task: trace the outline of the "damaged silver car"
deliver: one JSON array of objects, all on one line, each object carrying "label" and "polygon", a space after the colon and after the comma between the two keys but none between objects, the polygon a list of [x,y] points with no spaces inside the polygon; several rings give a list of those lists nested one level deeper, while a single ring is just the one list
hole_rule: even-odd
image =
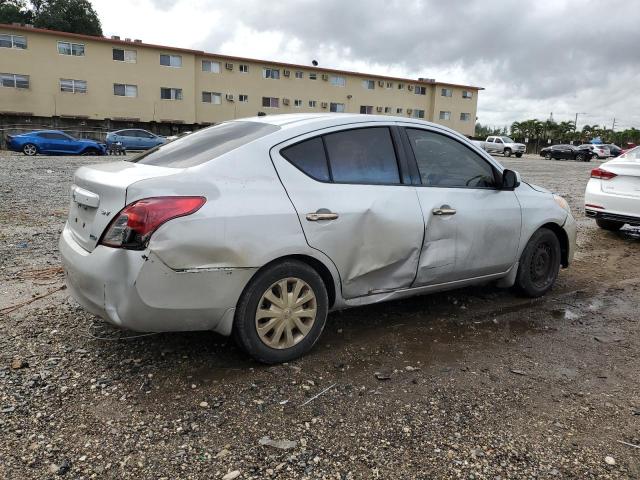
[{"label": "damaged silver car", "polygon": [[70,293],[88,310],[122,328],[150,332],[208,330],[234,336],[240,346],[258,361],[269,363],[289,361],[310,350],[321,334],[329,311],[493,281],[504,287],[514,286],[530,297],[541,296],[553,286],[561,266],[568,267],[575,250],[576,225],[565,200],[525,181],[459,134],[442,126],[407,118],[343,114],[270,115],[233,121],[201,130],[125,161],[81,167],[75,174],[71,191],[70,213],[59,243]]}]

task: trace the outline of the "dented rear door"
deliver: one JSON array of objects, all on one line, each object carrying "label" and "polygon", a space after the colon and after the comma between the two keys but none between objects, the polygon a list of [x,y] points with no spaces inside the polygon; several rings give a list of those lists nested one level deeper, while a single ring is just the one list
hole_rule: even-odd
[{"label": "dented rear door", "polygon": [[309,134],[273,148],[271,154],[276,169],[296,210],[309,245],[327,255],[339,270],[344,298],[352,298],[409,287],[415,278],[424,232],[424,222],[414,186],[403,184],[396,153],[396,147],[390,129],[377,123],[376,126],[364,125]]}]

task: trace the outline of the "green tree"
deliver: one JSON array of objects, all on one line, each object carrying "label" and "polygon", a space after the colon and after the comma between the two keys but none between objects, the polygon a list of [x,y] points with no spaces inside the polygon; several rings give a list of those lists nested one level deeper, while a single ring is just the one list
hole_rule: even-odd
[{"label": "green tree", "polygon": [[34,24],[36,27],[61,31],[75,33],[97,36],[102,36],[102,30],[100,21],[91,3],[87,0],[32,0],[34,19]]},{"label": "green tree", "polygon": [[30,23],[32,20],[32,12],[27,7],[25,0],[0,0],[0,23],[6,24],[17,23]]}]

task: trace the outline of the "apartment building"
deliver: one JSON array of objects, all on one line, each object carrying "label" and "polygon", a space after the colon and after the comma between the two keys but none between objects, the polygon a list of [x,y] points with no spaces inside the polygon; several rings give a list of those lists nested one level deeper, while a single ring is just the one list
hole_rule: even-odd
[{"label": "apartment building", "polygon": [[109,126],[172,125],[193,126],[207,125],[230,119],[266,114],[306,112],[340,112],[396,115],[424,119],[448,126],[466,135],[473,135],[476,116],[479,87],[452,84],[429,79],[408,79],[213,54],[202,51],[147,44],[138,40],[96,37],[45,30],[24,26],[0,25],[0,117],[55,119],[75,119],[91,122],[108,122]]}]

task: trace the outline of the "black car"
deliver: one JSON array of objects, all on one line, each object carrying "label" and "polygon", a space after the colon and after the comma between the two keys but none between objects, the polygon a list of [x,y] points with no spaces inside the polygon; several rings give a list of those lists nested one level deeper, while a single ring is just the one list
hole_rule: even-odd
[{"label": "black car", "polygon": [[566,159],[589,162],[594,155],[588,148],[582,147],[577,147],[570,145],[556,145],[544,148],[540,152],[540,156],[550,159],[564,160]]}]

